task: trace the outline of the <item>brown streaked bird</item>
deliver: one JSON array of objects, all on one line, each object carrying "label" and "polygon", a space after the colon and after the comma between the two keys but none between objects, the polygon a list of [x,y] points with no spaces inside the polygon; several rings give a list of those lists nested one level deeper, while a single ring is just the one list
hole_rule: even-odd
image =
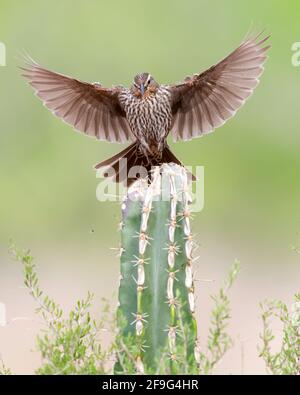
[{"label": "brown streaked bird", "polygon": [[[120,87],[106,88],[98,83],[88,83],[45,69],[33,61],[28,61],[23,74],[34,89],[37,95],[52,112],[79,131],[101,140],[123,143],[132,142],[127,148],[110,158],[96,165],[95,168],[108,167],[112,172],[115,181],[130,184],[135,178],[135,174],[143,174],[143,167],[148,173],[152,166],[173,162],[182,165],[170,150],[167,143],[167,136],[171,133],[175,141],[196,138],[208,133],[219,127],[235,114],[259,83],[259,78],[263,71],[263,65],[266,60],[266,53],[270,45],[264,45],[269,36],[261,38],[261,32],[258,36],[246,38],[239,47],[218,63],[205,71],[187,78],[181,83],[173,85],[159,85],[149,73],[138,74],[134,79],[131,88]],[[135,168],[134,175],[130,171]]]}]

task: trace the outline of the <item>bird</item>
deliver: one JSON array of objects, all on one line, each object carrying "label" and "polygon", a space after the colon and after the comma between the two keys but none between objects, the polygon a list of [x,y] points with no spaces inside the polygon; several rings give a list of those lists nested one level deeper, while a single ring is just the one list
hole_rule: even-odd
[{"label": "bird", "polygon": [[132,84],[129,88],[120,85],[109,88],[102,86],[99,82],[89,83],[44,68],[29,57],[21,68],[22,73],[43,103],[52,113],[70,125],[76,130],[94,138],[115,143],[130,143],[125,149],[113,156],[95,165],[94,169],[105,169],[105,176],[111,177],[115,181],[130,186],[138,177],[148,177],[154,166],[159,166],[165,163],[173,163],[183,166],[181,161],[170,150],[167,139],[170,134],[174,141],[185,141],[202,136],[213,131],[234,116],[238,109],[242,106],[258,84],[267,58],[267,52],[271,45],[266,43],[270,36],[262,33],[254,35],[248,35],[234,51],[220,61],[204,71],[187,77],[180,83],[163,85],[158,83],[150,73],[146,72],[135,75]]}]

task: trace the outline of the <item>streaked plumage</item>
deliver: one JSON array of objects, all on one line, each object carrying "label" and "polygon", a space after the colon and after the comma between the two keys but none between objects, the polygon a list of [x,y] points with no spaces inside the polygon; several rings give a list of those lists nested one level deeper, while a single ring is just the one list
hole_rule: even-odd
[{"label": "streaked plumage", "polygon": [[[23,73],[38,96],[53,113],[78,130],[100,140],[123,143],[131,141],[131,145],[115,156],[98,164],[96,168],[109,166],[116,171],[115,180],[129,183],[136,177],[128,176],[128,171],[134,166],[143,166],[149,171],[152,166],[167,162],[180,163],[168,148],[167,137],[170,132],[175,140],[189,140],[210,132],[222,125],[237,112],[258,84],[269,45],[263,46],[269,36],[260,40],[259,35],[244,40],[240,46],[224,59],[204,72],[187,78],[181,83],[173,85],[159,85],[148,72],[139,74],[135,77],[131,88],[120,87],[104,88],[99,83],[89,84],[45,69],[33,61],[28,61]],[[127,159],[127,170],[122,172],[122,159]]]}]

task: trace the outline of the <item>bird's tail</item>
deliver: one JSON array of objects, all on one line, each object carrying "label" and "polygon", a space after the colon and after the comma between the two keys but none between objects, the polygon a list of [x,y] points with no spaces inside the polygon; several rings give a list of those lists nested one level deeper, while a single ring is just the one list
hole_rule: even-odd
[{"label": "bird's tail", "polygon": [[[116,182],[125,184],[129,186],[139,177],[145,178],[149,176],[150,177],[151,168],[154,166],[158,166],[164,163],[174,163],[183,166],[182,164],[175,156],[167,146],[164,149],[160,160],[153,158],[148,158],[139,151],[137,143],[135,142],[117,154],[95,165],[94,168],[97,169],[104,168],[104,176],[111,177]],[[191,174],[192,180],[196,180],[195,176]]]}]

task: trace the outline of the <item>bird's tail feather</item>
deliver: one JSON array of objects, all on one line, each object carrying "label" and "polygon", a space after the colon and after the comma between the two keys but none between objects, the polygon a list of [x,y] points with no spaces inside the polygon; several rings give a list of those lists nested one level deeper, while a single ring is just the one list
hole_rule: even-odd
[{"label": "bird's tail feather", "polygon": [[[121,182],[129,186],[139,177],[146,177],[150,175],[151,169],[154,166],[158,166],[164,163],[174,163],[183,166],[182,164],[175,156],[168,147],[165,147],[160,160],[146,157],[139,152],[137,143],[135,142],[117,154],[99,163],[94,166],[95,169],[105,168],[105,175],[113,178],[114,181],[119,183]],[[192,175],[191,174],[193,182],[197,179]]]}]

